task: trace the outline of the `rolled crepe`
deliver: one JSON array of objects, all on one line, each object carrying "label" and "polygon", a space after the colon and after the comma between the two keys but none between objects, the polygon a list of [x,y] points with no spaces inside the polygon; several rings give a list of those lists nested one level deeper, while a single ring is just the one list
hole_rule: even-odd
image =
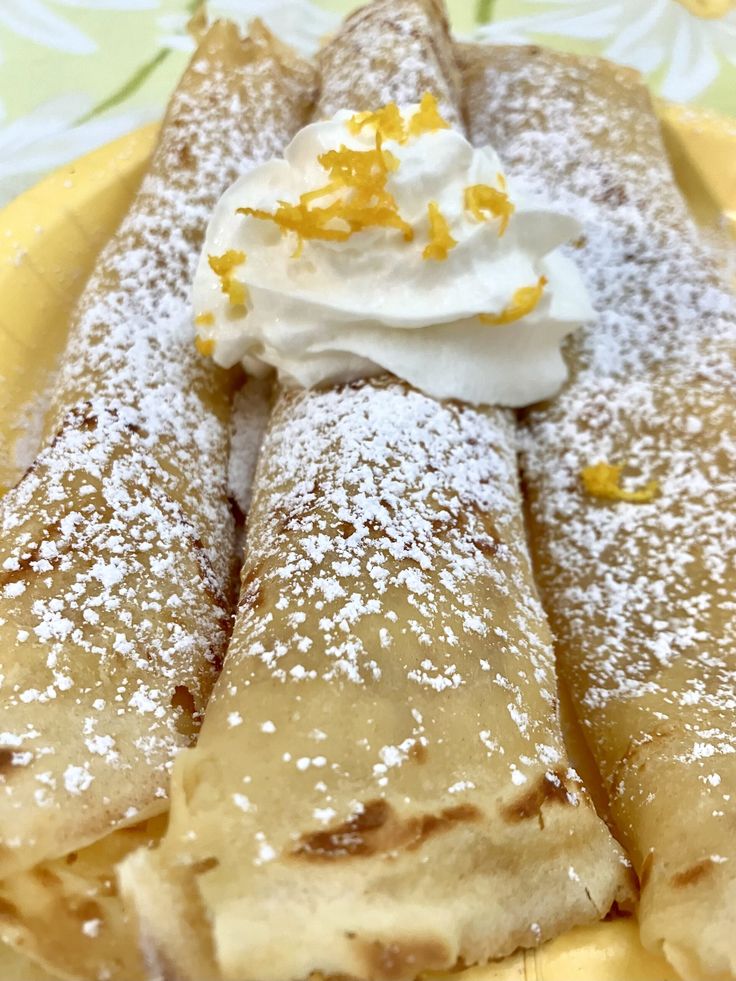
[{"label": "rolled crepe", "polygon": [[[435,969],[497,957],[608,912],[622,879],[623,860],[566,757],[558,720],[551,641],[532,580],[522,524],[511,414],[434,401],[390,376],[316,391],[282,392],[269,422],[255,483],[237,619],[225,666],[208,708],[198,747],[181,755],[175,767],[170,828],[159,850],[139,852],[122,865],[121,875],[153,967],[173,977],[277,981],[323,975],[398,981]],[[429,89],[457,120],[456,78],[442,6],[429,0],[379,1],[352,16],[321,56],[323,91],[318,118],[341,107],[376,108],[389,99],[410,104]]]},{"label": "rolled crepe", "polygon": [[559,644],[559,663],[607,788],[610,810],[641,878],[641,935],[646,946],[662,950],[683,977],[736,977],[736,626],[733,598],[736,582],[734,451],[736,432],[735,372],[736,306],[719,273],[717,256],[702,245],[672,178],[649,97],[635,73],[609,64],[531,48],[470,50],[466,54],[468,113],[473,140],[493,143],[516,177],[564,204],[585,226],[576,252],[599,311],[598,320],[567,342],[570,381],[558,399],[528,411],[522,468],[529,493],[531,542],[544,598]]},{"label": "rolled crepe", "polygon": [[[3,935],[45,957],[49,939],[37,936],[42,896],[29,886],[29,876],[48,885],[48,905],[77,902],[47,864],[82,849],[117,829],[165,811],[169,770],[174,754],[191,742],[223,657],[236,599],[234,529],[227,488],[229,416],[232,379],[196,352],[187,297],[209,213],[221,190],[249,165],[279,153],[304,120],[313,98],[314,72],[256,25],[250,38],[243,41],[233,26],[219,22],[205,36],[172,99],[147,176],[118,232],[103,252],[76,311],[54,401],[50,441],[23,479],[0,503],[0,920]],[[83,933],[81,922],[67,943],[79,945],[77,970],[90,977],[103,922]]]},{"label": "rolled crepe", "polygon": [[[119,828],[83,849],[39,863],[0,882],[0,909],[3,939],[20,954],[24,954],[57,977],[75,979],[137,981],[144,976],[144,967],[135,937],[119,895],[114,867],[129,854],[140,847],[152,847],[160,838],[166,826],[167,814],[162,814],[133,826]],[[15,981],[15,974],[3,974],[0,959],[0,979]]]}]

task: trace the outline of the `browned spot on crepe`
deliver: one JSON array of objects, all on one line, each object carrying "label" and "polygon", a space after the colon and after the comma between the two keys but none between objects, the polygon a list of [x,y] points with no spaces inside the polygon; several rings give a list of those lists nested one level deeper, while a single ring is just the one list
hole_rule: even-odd
[{"label": "browned spot on crepe", "polygon": [[195,861],[191,867],[194,875],[201,875],[219,866],[220,862],[215,856]]},{"label": "browned spot on crepe", "polygon": [[434,834],[448,830],[456,823],[474,822],[480,818],[481,814],[477,807],[470,805],[460,805],[455,807],[443,809],[439,815],[424,815],[419,818],[411,819],[406,823],[407,833],[413,837],[405,846],[408,850],[414,850],[420,847],[424,841]]},{"label": "browned spot on crepe", "polygon": [[401,820],[387,802],[379,799],[367,803],[361,813],[354,815],[342,824],[323,831],[305,833],[292,854],[298,857],[316,861],[327,861],[352,857],[369,857],[373,855],[402,849],[411,851],[420,848],[429,837],[447,831],[455,824],[478,820],[482,814],[474,805],[462,805],[444,809],[438,814],[426,814]]},{"label": "browned spot on crepe", "polygon": [[501,814],[504,820],[510,823],[517,823],[526,820],[535,818],[539,819],[540,827],[544,827],[542,808],[547,802],[554,802],[565,805],[571,805],[566,785],[564,771],[556,770],[549,774],[544,774],[526,792],[511,803],[502,808]]},{"label": "browned spot on crepe", "polygon": [[676,888],[686,887],[699,881],[713,871],[715,865],[710,858],[705,858],[671,877],[671,884]]},{"label": "browned spot on crepe", "polygon": [[427,761],[428,752],[427,747],[423,744],[419,742],[415,742],[408,751],[408,757],[415,762],[419,764],[423,764]]},{"label": "browned spot on crepe", "polygon": [[0,897],[0,919],[9,920],[17,920],[19,916],[17,907],[12,903]]},{"label": "browned spot on crepe", "polygon": [[452,958],[446,945],[435,939],[415,939],[386,943],[379,941],[366,942],[362,944],[367,976],[379,981],[400,981],[400,979],[410,978],[425,970],[439,970],[448,966]]},{"label": "browned spot on crepe", "polygon": [[347,821],[328,830],[304,834],[299,845],[293,853],[298,856],[313,859],[329,859],[353,856],[364,856],[372,854],[377,850],[370,843],[390,820],[391,808],[384,800],[374,800],[366,804],[362,812],[351,817]]},{"label": "browned spot on crepe", "polygon": [[73,909],[73,914],[81,921],[86,921],[94,919],[103,919],[104,915],[103,911],[100,905],[92,899],[81,903]]},{"label": "browned spot on crepe", "polygon": [[190,148],[187,142],[182,142],[179,146],[176,152],[177,159],[180,167],[187,170],[191,170],[194,162]]},{"label": "browned spot on crepe", "polygon": [[31,875],[46,889],[56,889],[62,886],[62,880],[57,874],[45,866],[41,865],[32,870]]},{"label": "browned spot on crepe", "polygon": [[185,685],[176,685],[170,700],[172,708],[180,710],[176,722],[177,731],[183,735],[193,737],[199,727],[196,702],[191,690]]},{"label": "browned spot on crepe", "polygon": [[13,751],[3,747],[0,751],[0,773],[6,772],[12,769],[13,765]]},{"label": "browned spot on crepe", "polygon": [[116,877],[105,876],[97,878],[97,892],[100,897],[105,898],[114,897],[118,895],[118,889]]},{"label": "browned spot on crepe", "polygon": [[477,537],[473,539],[473,543],[478,550],[485,556],[488,558],[495,556],[498,550],[498,542],[488,537]]},{"label": "browned spot on crepe", "polygon": [[337,526],[338,533],[345,539],[350,538],[357,530],[354,523],[347,521],[341,521]]}]

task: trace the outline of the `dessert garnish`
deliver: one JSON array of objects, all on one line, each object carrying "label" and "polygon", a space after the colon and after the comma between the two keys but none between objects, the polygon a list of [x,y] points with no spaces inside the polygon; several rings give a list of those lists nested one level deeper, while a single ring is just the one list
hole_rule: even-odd
[{"label": "dessert garnish", "polygon": [[522,287],[515,292],[509,305],[497,314],[479,314],[480,321],[495,326],[512,322],[522,318],[532,311],[540,301],[544,288],[549,280],[544,276],[540,276],[536,284],[532,286]]},{"label": "dessert garnish", "polygon": [[[412,241],[414,236],[413,228],[401,218],[396,201],[385,185],[389,174],[398,167],[398,160],[391,154],[383,150],[381,133],[377,131],[375,148],[368,150],[355,150],[344,146],[320,155],[318,161],[330,176],[330,183],[300,195],[298,204],[279,201],[277,209],[273,212],[245,207],[236,209],[238,214],[275,222],[282,232],[291,231],[297,235],[298,245],[291,258],[301,257],[304,239],[344,242],[355,233],[371,227],[395,228],[402,231],[405,241]],[[333,199],[326,206],[312,203],[326,197]]]},{"label": "dessert garnish", "polygon": [[376,133],[385,139],[392,139],[404,145],[409,138],[442,129],[448,129],[449,125],[440,113],[436,98],[431,92],[425,92],[417,109],[408,120],[395,103],[390,103],[375,112],[356,113],[347,123],[348,128],[353,135],[358,135],[366,124],[375,127]]},{"label": "dessert garnish", "polygon": [[634,490],[626,490],[620,484],[625,465],[613,465],[604,461],[600,461],[584,468],[581,472],[581,478],[585,491],[591,496],[610,501],[623,501],[633,503],[650,503],[659,493],[659,483],[655,480],[650,480],[641,488]]},{"label": "dessert garnish", "polygon": [[448,222],[440,210],[438,205],[434,200],[428,203],[428,213],[430,232],[430,240],[423,252],[423,259],[446,260],[450,250],[459,243],[451,236]]},{"label": "dessert garnish", "polygon": [[499,188],[483,184],[473,185],[465,189],[465,207],[479,221],[485,221],[490,216],[500,218],[499,231],[499,236],[503,235],[507,229],[509,220],[515,209],[505,190],[506,184],[503,174],[499,173],[497,177]]},{"label": "dessert garnish", "polygon": [[235,279],[232,274],[234,268],[246,262],[246,255],[242,251],[231,249],[219,256],[208,255],[208,263],[213,272],[219,277],[221,291],[226,295],[233,306],[239,306],[245,304],[247,297],[247,291],[243,283]]},{"label": "dessert garnish", "polygon": [[456,398],[474,404],[524,405],[555,394],[567,372],[558,347],[562,339],[593,314],[578,268],[558,248],[580,235],[579,225],[558,209],[530,201],[508,184],[499,159],[491,147],[477,148],[442,118],[435,96],[426,92],[418,103],[402,106],[392,102],[367,113],[338,112],[330,119],[307,126],[296,135],[283,156],[251,169],[223,195],[213,214],[193,288],[199,346],[226,368],[240,362],[250,374],[263,375],[275,369],[282,383],[303,388],[392,373],[435,398]]}]

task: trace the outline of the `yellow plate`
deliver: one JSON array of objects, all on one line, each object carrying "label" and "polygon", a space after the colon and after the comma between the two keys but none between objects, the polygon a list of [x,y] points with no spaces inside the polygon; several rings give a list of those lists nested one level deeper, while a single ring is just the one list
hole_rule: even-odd
[{"label": "yellow plate", "polygon": [[661,102],[658,107],[665,144],[678,182],[685,193],[694,215],[701,224],[711,227],[720,227],[736,238],[736,118],[725,117],[716,113],[683,105]]},{"label": "yellow plate", "polygon": [[[9,205],[0,215],[0,494],[15,483],[23,471],[24,454],[32,452],[33,426],[27,423],[48,387],[49,378],[64,343],[68,316],[100,249],[120,221],[140,181],[155,140],[158,127],[151,125],[125,136],[53,174]],[[676,976],[663,960],[644,951],[639,942],[636,921],[628,918],[576,929],[535,950],[521,952],[503,961],[446,977],[474,981],[675,981]],[[48,975],[0,944],[0,981],[47,981]],[[687,196],[694,202],[703,200],[703,156],[688,178]],[[672,139],[678,139],[678,152],[688,145],[688,128],[693,126],[692,112],[681,127],[674,116],[666,118]],[[735,160],[736,132],[730,139],[710,133],[716,145],[728,151],[723,159]],[[677,173],[687,172],[682,162]]]}]

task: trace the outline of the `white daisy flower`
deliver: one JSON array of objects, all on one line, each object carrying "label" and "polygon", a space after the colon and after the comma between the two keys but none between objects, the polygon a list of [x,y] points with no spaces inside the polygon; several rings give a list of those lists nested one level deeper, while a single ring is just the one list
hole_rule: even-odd
[{"label": "white daisy flower", "polygon": [[[324,10],[309,0],[209,0],[206,9],[210,24],[219,17],[234,21],[245,32],[250,21],[254,18],[259,17],[275,35],[304,55],[311,56],[315,54],[325,36],[334,30],[340,19],[338,15]],[[187,52],[194,51],[194,42],[186,30],[191,14],[163,14],[157,18],[160,44],[164,47]]]},{"label": "white daisy flower", "polygon": [[158,41],[161,47],[188,53],[193,51],[195,47],[194,40],[186,29],[192,14],[186,13],[172,13],[159,15],[156,20],[158,31]]},{"label": "white daisy flower", "polygon": [[540,13],[480,26],[475,32],[478,39],[496,43],[522,43],[537,35],[552,35],[606,43],[601,56],[637,69],[647,76],[664,68],[664,75],[658,87],[660,95],[675,101],[689,101],[703,92],[717,77],[721,59],[736,65],[736,10],[732,0],[626,0],[529,0],[540,7]]},{"label": "white daisy flower", "polygon": [[0,25],[20,36],[40,45],[71,54],[90,54],[98,50],[98,46],[93,39],[50,8],[54,6],[71,7],[90,9],[124,11],[150,9],[158,6],[158,0],[0,0]]},{"label": "white daisy flower", "polygon": [[92,107],[92,99],[87,95],[78,92],[63,95],[44,102],[27,115],[6,123],[0,105],[0,207],[31,185],[44,173],[54,169],[160,116],[158,108],[130,110],[77,123]]},{"label": "white daisy flower", "polygon": [[275,35],[301,53],[310,56],[316,53],[326,35],[332,32],[340,21],[340,16],[336,13],[325,10],[309,0],[209,0],[207,7],[210,20],[222,17],[231,19],[245,28],[250,20],[259,17]]}]

